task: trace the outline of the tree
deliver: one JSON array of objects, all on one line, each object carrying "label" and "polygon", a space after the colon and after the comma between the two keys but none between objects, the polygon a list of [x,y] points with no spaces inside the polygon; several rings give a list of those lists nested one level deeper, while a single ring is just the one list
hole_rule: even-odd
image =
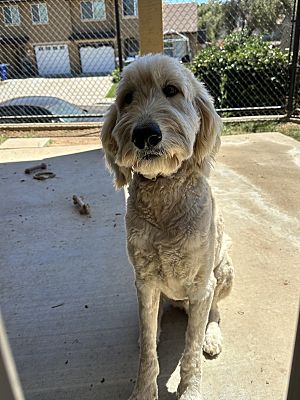
[{"label": "tree", "polygon": [[222,2],[219,0],[208,0],[208,3],[203,3],[198,5],[198,27],[206,31],[206,36],[208,41],[212,42],[216,40],[221,32],[222,18],[223,17]]},{"label": "tree", "polygon": [[238,29],[243,30],[247,30],[250,34],[255,31],[259,33],[270,33],[275,30],[282,21],[286,15],[292,15],[293,0],[227,0],[223,3],[222,12],[223,10],[222,22],[223,26],[227,33],[230,33]]},{"label": "tree", "polygon": [[227,34],[237,31],[247,31],[250,36],[254,32],[261,34],[271,33],[277,29],[285,17],[292,14],[294,0],[216,0],[209,0],[208,3],[198,5],[198,14],[199,28],[207,30],[207,37],[209,41],[213,41]]}]

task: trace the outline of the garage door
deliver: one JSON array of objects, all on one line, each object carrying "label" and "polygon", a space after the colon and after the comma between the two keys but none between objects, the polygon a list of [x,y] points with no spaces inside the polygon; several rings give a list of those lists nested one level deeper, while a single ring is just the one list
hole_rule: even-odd
[{"label": "garage door", "polygon": [[85,74],[107,74],[112,72],[115,68],[115,58],[114,49],[109,46],[97,46],[99,47],[91,46],[85,46],[80,48],[80,52],[82,71]]},{"label": "garage door", "polygon": [[39,75],[50,75],[71,74],[68,45],[46,45],[44,46],[36,46],[35,49],[36,58],[38,70]]}]

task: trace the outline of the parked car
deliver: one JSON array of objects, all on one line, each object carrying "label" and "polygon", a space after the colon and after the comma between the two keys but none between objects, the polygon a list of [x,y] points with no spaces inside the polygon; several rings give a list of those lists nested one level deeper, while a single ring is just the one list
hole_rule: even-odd
[{"label": "parked car", "polygon": [[[33,123],[48,122],[99,122],[103,119],[100,117],[82,117],[88,114],[87,110],[81,108],[73,104],[59,98],[48,96],[28,96],[26,97],[22,97],[16,98],[0,103],[0,123],[20,123],[29,122]],[[38,116],[47,116],[45,119]],[[72,116],[67,118],[66,116]]]}]

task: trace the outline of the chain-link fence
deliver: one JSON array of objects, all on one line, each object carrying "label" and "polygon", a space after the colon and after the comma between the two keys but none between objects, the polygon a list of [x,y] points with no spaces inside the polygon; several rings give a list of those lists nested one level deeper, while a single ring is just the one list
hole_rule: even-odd
[{"label": "chain-link fence", "polygon": [[285,114],[286,110],[289,81],[289,62],[290,42],[293,20],[294,0],[226,0],[221,2],[216,0],[211,0],[199,6],[199,24],[206,36],[206,44],[210,43],[194,60],[192,67],[197,76],[205,82],[210,89],[215,99],[217,108],[224,116],[241,115],[274,114]]},{"label": "chain-link fence", "polygon": [[112,74],[120,62],[119,51],[124,62],[132,61],[139,51],[139,41],[137,7],[137,0],[93,0],[89,1],[71,0],[20,1],[14,0],[0,0],[0,71],[2,78],[0,85],[0,114],[2,122],[15,121],[27,122],[48,121],[93,121],[106,110],[113,95]]},{"label": "chain-link fence", "polygon": [[[115,95],[115,82],[120,78],[116,70],[133,61],[139,55],[139,24],[137,0],[47,0],[43,1],[9,0],[0,0],[0,122],[81,121],[99,121]],[[214,98],[216,106],[223,115],[285,114],[288,100],[290,76],[289,62],[294,10],[294,0],[234,0],[181,1],[170,0],[163,2],[163,30],[164,52],[186,64],[207,86]]]},{"label": "chain-link fence", "polygon": [[299,121],[300,117],[300,91],[299,68],[299,60],[300,20],[300,1],[297,0],[294,6],[292,22],[293,22],[291,38],[290,47],[290,54],[289,58],[290,68],[290,78],[288,99],[287,110],[287,114],[289,118],[293,118]]}]

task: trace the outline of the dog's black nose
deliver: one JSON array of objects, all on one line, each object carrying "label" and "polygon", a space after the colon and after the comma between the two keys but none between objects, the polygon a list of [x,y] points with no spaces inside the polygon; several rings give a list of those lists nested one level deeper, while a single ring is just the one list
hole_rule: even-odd
[{"label": "dog's black nose", "polygon": [[158,124],[156,123],[150,122],[152,123],[141,124],[143,125],[138,125],[134,128],[132,136],[132,141],[135,145],[136,147],[140,149],[144,149],[145,147],[152,148],[156,146],[162,139],[162,134]]}]

